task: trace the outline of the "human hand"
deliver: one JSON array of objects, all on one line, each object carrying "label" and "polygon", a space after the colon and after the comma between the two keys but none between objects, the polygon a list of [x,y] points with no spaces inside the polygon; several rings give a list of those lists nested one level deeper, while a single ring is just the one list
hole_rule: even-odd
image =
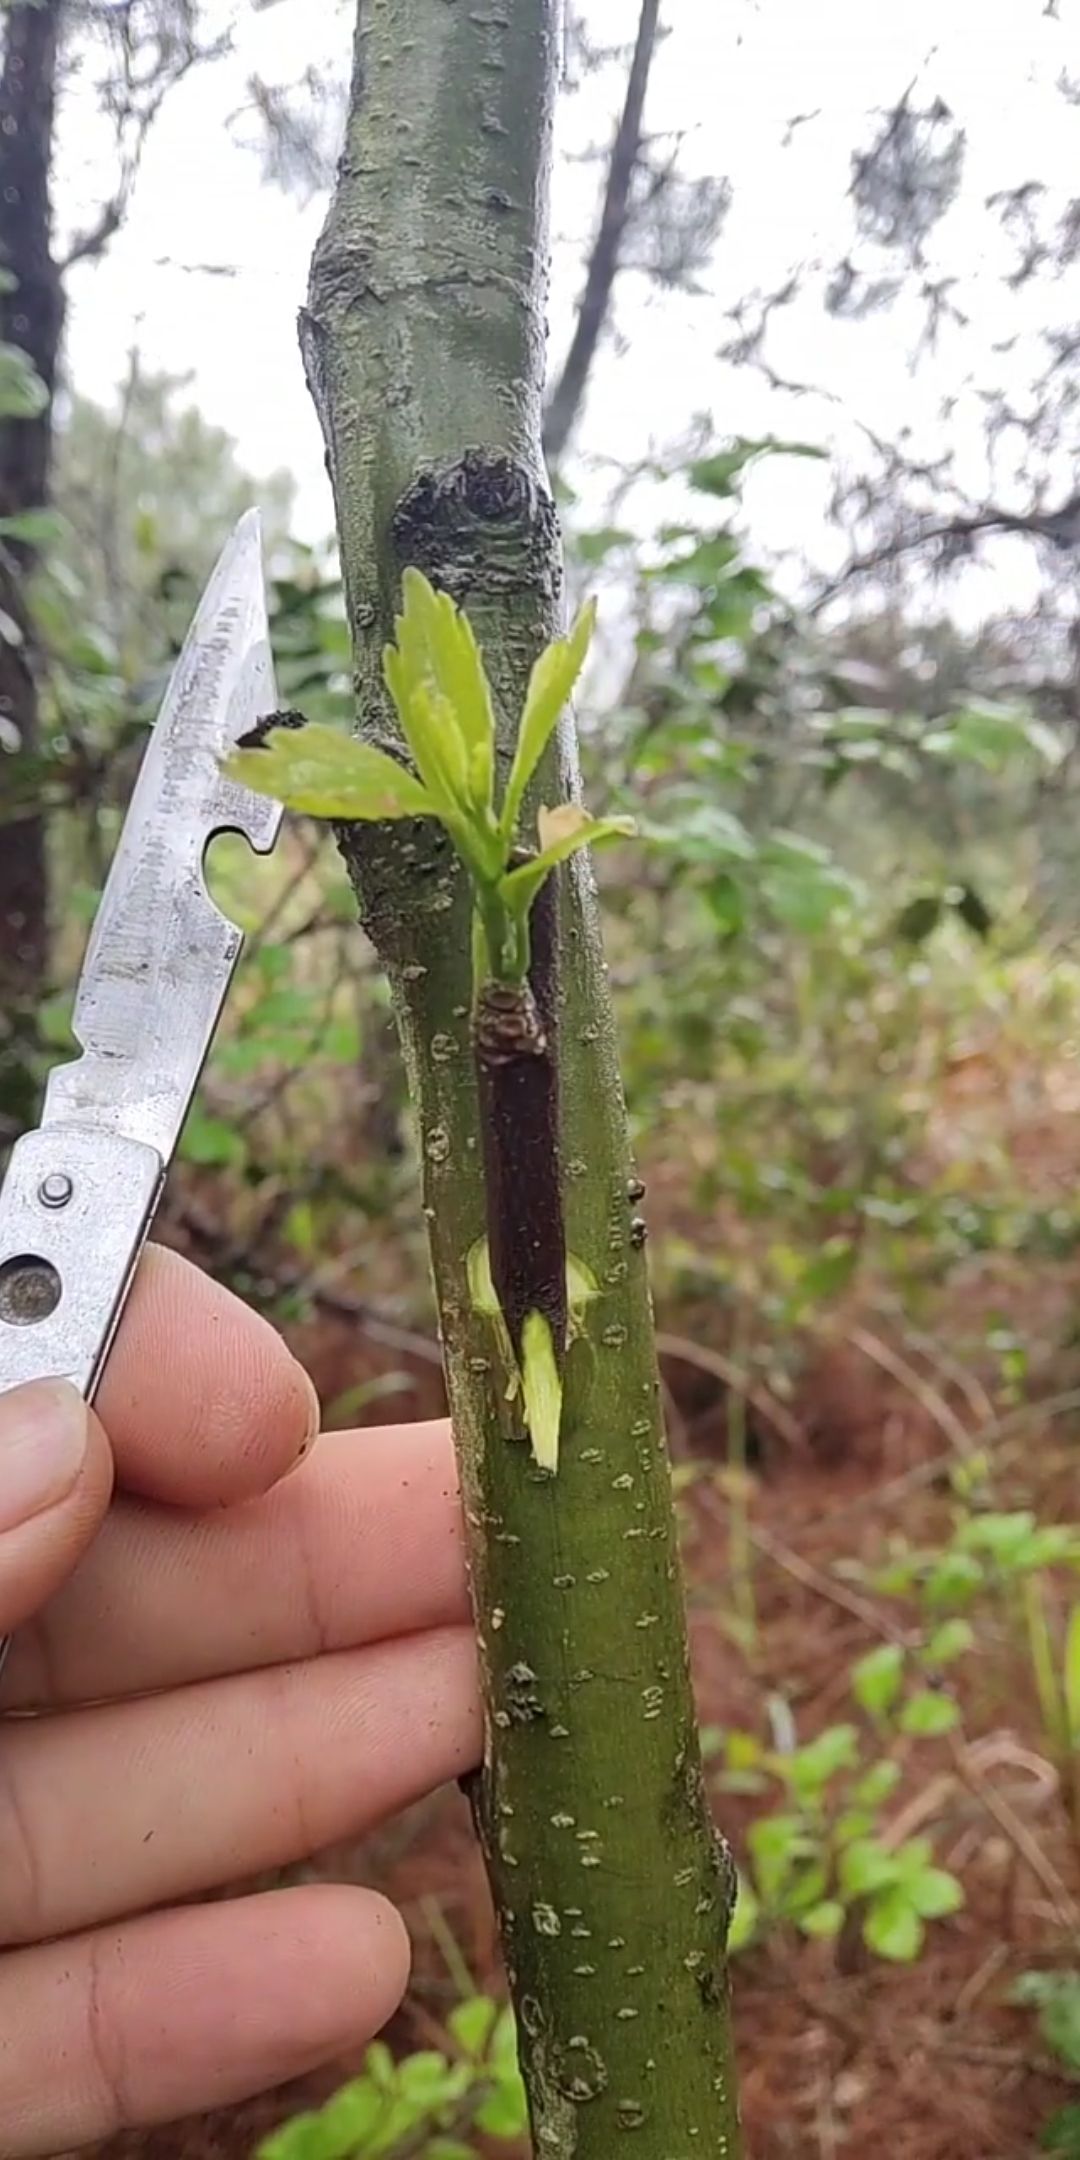
[{"label": "human hand", "polygon": [[359,1887],[317,1884],[200,1905],[179,1903],[355,1835],[476,1762],[481,1738],[452,1452],[445,1423],[326,1435],[297,1469],[313,1437],[314,1399],[306,1378],[267,1324],[173,1253],[146,1253],[92,1415],[63,1389],[73,1445],[66,1496],[12,1528],[20,1467],[41,1459],[29,1416],[38,1387],[0,1396],[0,1633],[18,1629],[0,1687],[0,2152],[9,2160],[66,2150],[128,2126],[165,2121],[278,2085],[370,2038],[401,2000],[410,1960],[404,1924],[387,1901]]}]

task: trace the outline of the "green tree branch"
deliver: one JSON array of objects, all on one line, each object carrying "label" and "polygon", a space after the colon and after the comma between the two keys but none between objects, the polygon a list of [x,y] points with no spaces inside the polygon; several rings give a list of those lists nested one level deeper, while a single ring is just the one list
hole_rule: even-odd
[{"label": "green tree branch", "polygon": [[[484,1147],[473,1028],[472,894],[442,826],[428,817],[342,828],[363,920],[391,979],[420,1133],[427,1217],[461,1477],[486,1719],[485,1758],[471,1795],[499,1915],[537,2154],[552,2160],[610,2160],[631,2128],[636,2160],[689,2160],[737,2151],[724,1955],[733,1874],[706,1805],[697,1739],[645,1260],[634,1221],[625,1116],[592,875],[581,855],[554,873],[559,953],[559,1164],[567,1245],[599,1285],[566,1356],[558,1475],[535,1463],[468,1260],[485,1235]],[[533,665],[562,628],[562,572],[558,528],[540,451],[548,169],[560,30],[558,0],[504,0],[489,9],[448,8],[443,0],[361,1],[344,159],[313,267],[301,342],[334,487],[363,741],[401,758],[403,746],[381,661],[410,565],[464,607],[483,647],[493,697],[501,794]],[[578,797],[576,741],[565,716],[526,794],[522,830],[534,829],[538,807]]]}]

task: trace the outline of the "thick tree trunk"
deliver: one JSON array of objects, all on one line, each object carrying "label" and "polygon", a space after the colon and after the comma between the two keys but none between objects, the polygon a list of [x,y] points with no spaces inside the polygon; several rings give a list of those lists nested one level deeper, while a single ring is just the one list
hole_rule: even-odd
[{"label": "thick tree trunk", "polygon": [[[0,264],[13,284],[2,300],[3,339],[25,353],[48,396],[40,414],[31,418],[0,418],[0,514],[8,518],[38,507],[47,499],[51,453],[51,415],[64,313],[62,282],[51,255],[50,175],[61,8],[58,0],[44,0],[44,4],[8,5],[2,14],[3,61],[0,70]],[[45,819],[39,812],[6,820],[3,801],[4,752],[14,747],[33,756],[41,749],[34,654],[25,602],[26,580],[34,560],[31,547],[7,537],[0,546],[0,1032],[0,1112],[12,1123],[24,1122],[30,1113],[30,1088],[26,1067],[48,963],[48,902]]]},{"label": "thick tree trunk", "polygon": [[[473,1795],[510,1977],[538,2160],[609,2160],[626,2146],[640,2160],[734,2160],[738,2145],[724,1956],[733,1874],[706,1805],[690,1687],[686,1633],[648,1290],[594,886],[580,858],[559,876],[561,1173],[569,1251],[591,1271],[599,1290],[567,1359],[559,1475],[546,1477],[512,1438],[495,1337],[472,1292],[467,1258],[484,1231],[483,1157],[472,1047],[469,899],[441,831],[427,823],[359,828],[342,836],[365,925],[390,975],[422,1141],[424,1193],[462,1485],[486,1716],[485,1761]],[[561,0],[501,0],[494,7],[448,7],[445,0],[361,0],[349,123],[337,190],[314,259],[301,341],[334,486],[363,735],[378,742],[396,736],[379,660],[411,564],[466,607],[481,640],[496,699],[504,773],[532,662],[562,626],[562,571],[557,523],[541,457],[547,186]],[[575,794],[577,748],[567,719],[533,792],[531,808]]]}]

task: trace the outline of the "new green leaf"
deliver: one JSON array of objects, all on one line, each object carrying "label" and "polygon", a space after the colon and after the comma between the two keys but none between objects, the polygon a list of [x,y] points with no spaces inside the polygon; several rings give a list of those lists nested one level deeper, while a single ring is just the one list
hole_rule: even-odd
[{"label": "new green leaf", "polygon": [[480,809],[491,805],[494,775],[495,716],[483,659],[469,620],[446,593],[437,592],[417,569],[408,567],[403,576],[404,613],[397,623],[398,645],[417,679],[423,681],[425,670],[432,686],[452,705],[466,750],[471,798]]},{"label": "new green leaf", "polygon": [[396,707],[405,739],[422,779],[436,805],[438,814],[446,818],[467,816],[470,809],[468,786],[468,763],[464,742],[453,706],[426,680],[411,682],[403,656],[393,647],[387,647],[384,656],[385,680]]},{"label": "new green leaf", "polygon": [[541,852],[500,879],[498,890],[501,898],[520,915],[525,915],[552,869],[584,846],[596,846],[621,838],[633,837],[635,827],[632,819],[621,817],[595,819],[577,805],[565,804],[552,811],[541,810],[538,821]]},{"label": "new green leaf", "polygon": [[395,819],[436,814],[436,806],[426,788],[405,768],[385,753],[345,735],[325,724],[312,722],[300,729],[272,728],[261,747],[234,751],[221,765],[226,777],[301,814],[344,821]]},{"label": "new green leaf", "polygon": [[384,648],[383,672],[405,736],[423,780],[440,805],[485,824],[491,817],[494,773],[495,719],[482,659],[470,625],[446,593],[437,593],[421,572],[409,567],[403,574],[403,611],[395,622],[397,644]]},{"label": "new green leaf", "polygon": [[589,649],[596,618],[595,602],[590,601],[580,612],[568,637],[552,644],[540,655],[532,670],[500,818],[500,830],[508,846],[512,841],[526,788],[539,763],[554,728],[573,691]]}]

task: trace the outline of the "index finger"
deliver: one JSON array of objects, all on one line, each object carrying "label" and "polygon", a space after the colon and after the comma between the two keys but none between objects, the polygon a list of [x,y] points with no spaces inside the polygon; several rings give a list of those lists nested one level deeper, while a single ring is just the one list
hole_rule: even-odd
[{"label": "index finger", "polygon": [[233,1504],[265,1492],[307,1453],[318,1427],[318,1402],[311,1381],[271,1325],[185,1259],[162,1246],[144,1251],[94,1405],[112,1445],[118,1483],[131,1492],[193,1510]]}]

